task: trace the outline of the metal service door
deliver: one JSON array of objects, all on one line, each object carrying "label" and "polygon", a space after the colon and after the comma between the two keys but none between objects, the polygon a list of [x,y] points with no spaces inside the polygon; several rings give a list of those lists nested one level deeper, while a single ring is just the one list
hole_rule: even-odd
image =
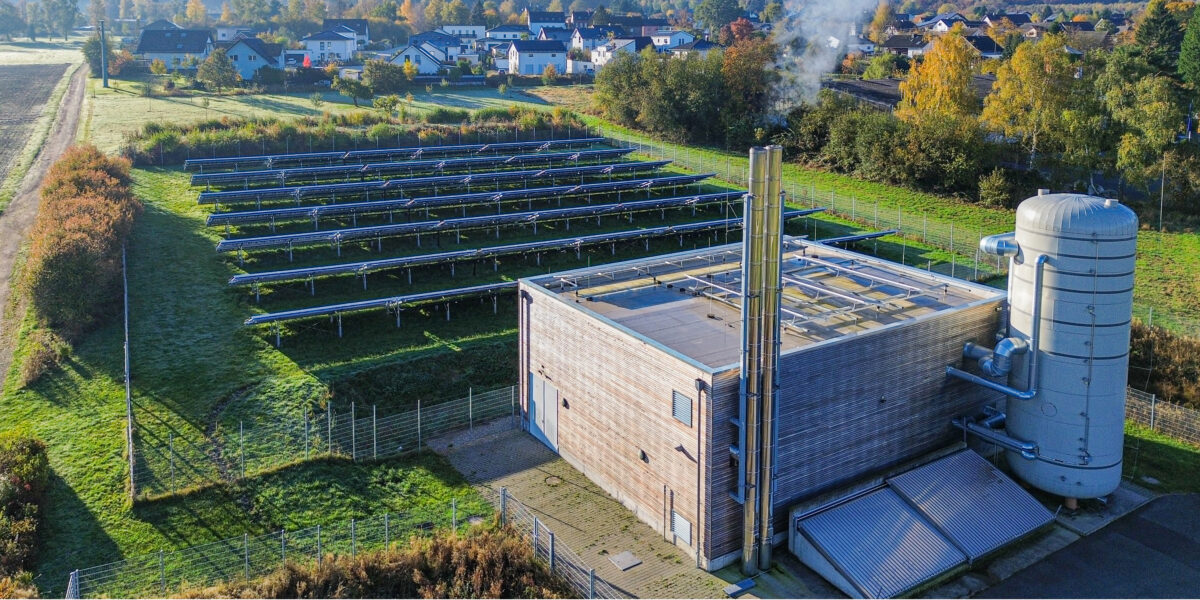
[{"label": "metal service door", "polygon": [[557,429],[558,391],[553,385],[536,374],[530,373],[530,387],[529,412],[530,432],[537,438],[553,450],[557,451]]}]

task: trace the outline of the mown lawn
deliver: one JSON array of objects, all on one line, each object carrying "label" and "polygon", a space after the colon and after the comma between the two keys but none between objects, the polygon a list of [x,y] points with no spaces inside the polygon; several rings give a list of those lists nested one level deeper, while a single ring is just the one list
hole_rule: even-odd
[{"label": "mown lawn", "polygon": [[[1159,492],[1186,493],[1200,493],[1200,477],[1196,477],[1200,469],[1200,448],[1155,432],[1146,427],[1127,421],[1125,431],[1124,476],[1137,484]],[[1144,476],[1159,481],[1155,484],[1146,481]]]}]

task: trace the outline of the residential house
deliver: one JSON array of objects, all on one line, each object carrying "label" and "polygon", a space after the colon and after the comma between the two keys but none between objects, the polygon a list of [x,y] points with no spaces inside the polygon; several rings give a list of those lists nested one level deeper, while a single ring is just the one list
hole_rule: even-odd
[{"label": "residential house", "polygon": [[407,62],[413,64],[420,75],[435,75],[444,66],[439,58],[424,48],[423,46],[411,43],[394,55],[390,60],[391,63],[402,66]]},{"label": "residential house", "polygon": [[590,27],[594,11],[569,11],[566,15],[566,21],[569,27],[574,28],[583,28]]},{"label": "residential house", "polygon": [[573,35],[573,31],[565,28],[542,28],[535,39],[540,40],[550,40],[562,42],[566,46],[570,46]]},{"label": "residential house", "polygon": [[882,51],[911,58],[924,54],[926,48],[929,44],[922,35],[916,34],[908,34],[906,35],[898,35],[888,38],[881,47]]},{"label": "residential house", "polygon": [[624,31],[623,36],[632,37],[652,36],[660,31],[671,27],[669,21],[663,18],[649,18],[638,15],[621,16],[615,15],[610,17],[609,24],[610,27],[619,27]]},{"label": "residential house", "polygon": [[910,34],[916,31],[918,28],[916,24],[910,20],[904,19],[897,19],[887,26],[884,30],[884,34],[889,37],[904,34]]},{"label": "residential house", "polygon": [[153,30],[177,30],[182,28],[173,22],[163,19],[159,19],[150,23],[142,28],[142,31]]},{"label": "residential house", "polygon": [[644,36],[629,38],[615,38],[606,44],[595,48],[592,52],[592,61],[598,71],[622,52],[635,53],[641,52],[645,47],[653,47],[653,42],[651,38]]},{"label": "residential house", "polygon": [[261,68],[268,67],[278,69],[282,68],[281,59],[283,48],[282,44],[268,43],[256,37],[240,37],[231,42],[217,42],[216,47],[225,47],[227,55],[243,80],[253,80]]},{"label": "residential house", "polygon": [[1032,21],[1030,13],[1024,12],[1006,13],[990,14],[985,16],[984,21],[988,27],[992,27],[996,26],[1006,19],[1016,27],[1020,27],[1031,23]]},{"label": "residential house", "polygon": [[1094,23],[1085,21],[1065,21],[1060,24],[1063,31],[1066,32],[1090,32],[1095,31]]},{"label": "residential house", "polygon": [[509,51],[509,72],[522,75],[541,75],[547,66],[553,65],[560,74],[566,73],[566,61],[567,51],[565,46],[562,42],[554,40],[516,40],[511,43]]},{"label": "residential house", "polygon": [[333,31],[323,31],[304,37],[300,41],[309,52],[314,64],[323,64],[331,62],[346,62],[352,60],[357,47],[356,39],[347,34]]},{"label": "residential house", "polygon": [[985,35],[971,35],[963,38],[969,43],[979,52],[982,58],[989,59],[1001,58],[1004,54],[1004,48],[997,43],[991,38]]},{"label": "residential house", "polygon": [[611,29],[606,28],[585,28],[581,27],[574,30],[572,34],[570,48],[577,49],[589,52],[599,46],[605,44],[609,41]]},{"label": "residential house", "polygon": [[170,68],[179,68],[191,57],[202,61],[213,51],[213,43],[211,31],[206,29],[144,29],[140,35],[135,54],[146,61],[161,60]]},{"label": "residential house", "polygon": [[527,29],[531,32],[539,32],[544,28],[566,28],[566,19],[564,13],[560,12],[532,11],[526,9],[524,13]]},{"label": "residential house", "polygon": [[494,68],[502,74],[509,73],[509,53],[512,42],[503,42],[490,48],[490,51]]},{"label": "residential house", "polygon": [[486,32],[486,37],[490,40],[511,41],[526,38],[532,35],[530,30],[526,26],[510,24],[501,25]]},{"label": "residential house", "polygon": [[927,29],[935,26],[937,23],[942,22],[952,23],[959,21],[968,21],[963,15],[955,12],[950,13],[941,13],[922,21],[917,22],[918,28]]},{"label": "residential house", "polygon": [[673,48],[696,40],[696,36],[687,31],[675,30],[660,30],[651,36],[652,42],[657,49],[662,50]]},{"label": "residential house", "polygon": [[442,26],[438,31],[457,37],[463,41],[480,39],[486,37],[486,26],[482,25],[451,25],[447,24]]},{"label": "residential house", "polygon": [[308,50],[293,50],[289,49],[282,51],[281,61],[284,68],[296,68],[303,67],[306,58],[311,62],[311,55]]},{"label": "residential house", "polygon": [[927,31],[939,34],[948,32],[957,25],[961,24],[964,28],[977,30],[987,27],[985,21],[973,21],[959,18],[961,19],[945,19],[939,20],[926,28]]},{"label": "residential house", "polygon": [[356,48],[360,49],[370,43],[369,23],[367,19],[324,19],[322,26],[323,30],[336,32],[353,37],[356,42]]},{"label": "residential house", "polygon": [[719,44],[703,39],[696,39],[689,43],[684,44],[671,48],[670,51],[674,57],[682,57],[694,54],[705,58],[710,51],[722,48]]},{"label": "residential house", "polygon": [[469,52],[468,45],[463,43],[459,37],[435,30],[424,32],[411,36],[409,42],[414,45],[420,46],[443,62],[452,64],[457,62],[460,55]]},{"label": "residential house", "polygon": [[246,26],[224,25],[219,25],[213,28],[214,34],[214,43],[225,42],[231,42],[238,37],[255,37],[261,30],[251,27]]}]

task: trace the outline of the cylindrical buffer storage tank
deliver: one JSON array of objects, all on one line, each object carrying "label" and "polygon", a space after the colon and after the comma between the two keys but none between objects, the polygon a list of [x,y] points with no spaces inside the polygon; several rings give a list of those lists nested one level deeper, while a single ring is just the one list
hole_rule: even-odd
[{"label": "cylindrical buffer storage tank", "polygon": [[1040,489],[1069,498],[1094,498],[1112,493],[1119,486],[1122,463],[1124,412],[1138,221],[1134,212],[1117,201],[1076,194],[1044,194],[1023,201],[1017,210],[1015,239],[1020,249],[1010,273],[1010,335],[1032,342],[1039,256],[1044,255],[1038,349],[1019,358],[1012,384],[1027,389],[1032,360],[1037,360],[1037,395],[1029,400],[1008,398],[1007,431],[1012,437],[1037,443],[1037,459],[1029,460],[1009,451],[1009,463],[1018,476]]}]

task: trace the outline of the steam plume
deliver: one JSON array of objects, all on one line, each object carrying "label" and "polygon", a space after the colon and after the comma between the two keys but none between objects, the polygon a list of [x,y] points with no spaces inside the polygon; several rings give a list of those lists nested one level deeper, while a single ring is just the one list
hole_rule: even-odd
[{"label": "steam plume", "polygon": [[819,89],[822,75],[832,72],[847,52],[846,46],[851,40],[851,26],[857,26],[860,36],[862,24],[878,5],[878,0],[784,0],[784,17],[775,22],[772,38],[780,50],[776,65],[781,77],[774,91],[773,103],[776,114],[782,114],[803,101],[815,101]]}]

